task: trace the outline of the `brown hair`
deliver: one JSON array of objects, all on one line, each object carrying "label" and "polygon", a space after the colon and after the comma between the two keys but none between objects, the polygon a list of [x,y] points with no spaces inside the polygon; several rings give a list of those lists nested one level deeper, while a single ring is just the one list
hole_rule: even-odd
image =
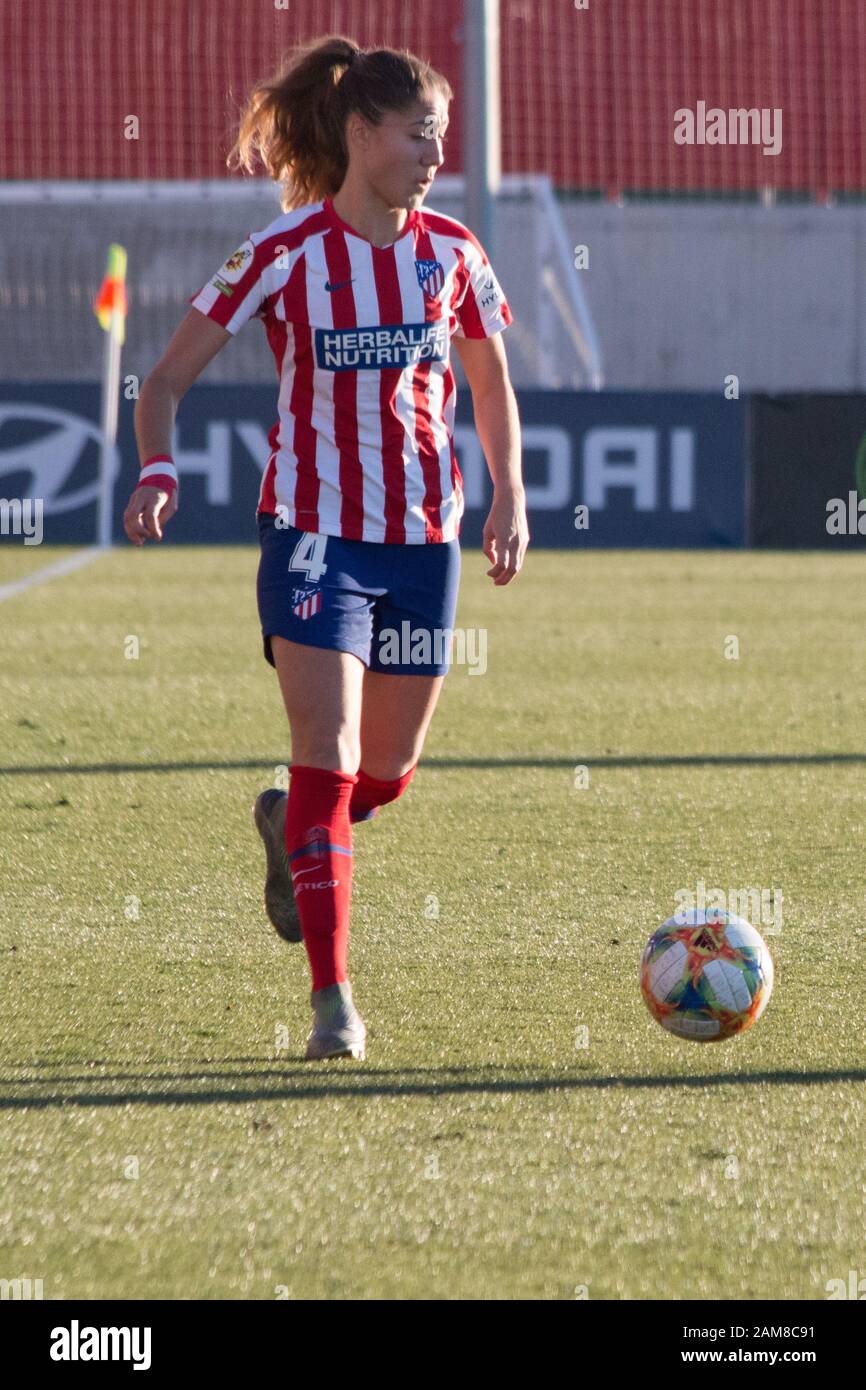
[{"label": "brown hair", "polygon": [[333,35],[289,51],[276,75],[257,83],[241,113],[238,137],[226,161],[230,168],[234,164],[252,173],[257,154],[273,180],[281,184],[281,206],[284,212],[335,194],[343,183],[348,165],[344,128],[347,114],[358,111],[371,125],[378,126],[385,111],[402,111],[415,101],[435,94],[450,102],[454,95],[446,79],[427,63],[406,50],[384,48],[363,50],[343,35]]}]

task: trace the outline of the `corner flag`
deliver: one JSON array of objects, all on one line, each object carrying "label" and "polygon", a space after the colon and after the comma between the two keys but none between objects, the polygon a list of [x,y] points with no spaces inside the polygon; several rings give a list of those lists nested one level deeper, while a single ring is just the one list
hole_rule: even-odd
[{"label": "corner flag", "polygon": [[105,345],[102,395],[100,457],[100,483],[97,516],[97,544],[104,549],[111,546],[112,528],[113,485],[115,469],[121,346],[125,340],[125,323],[127,312],[126,284],[127,252],[121,245],[112,242],[108,251],[106,273],[93,307],[100,324],[108,334]]},{"label": "corner flag", "polygon": [[120,244],[112,243],[109,248],[105,275],[93,307],[102,329],[116,332],[121,346],[125,340],[125,322],[127,311],[126,282],[127,252]]}]

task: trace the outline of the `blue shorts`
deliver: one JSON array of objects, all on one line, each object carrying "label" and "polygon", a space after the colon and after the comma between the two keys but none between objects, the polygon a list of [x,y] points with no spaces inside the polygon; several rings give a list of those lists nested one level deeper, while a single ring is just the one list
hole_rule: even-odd
[{"label": "blue shorts", "polygon": [[265,659],[274,666],[270,640],[273,635],[311,646],[348,652],[357,656],[371,671],[395,674],[444,675],[448,672],[460,574],[459,540],[427,544],[394,544],[351,540],[304,531],[292,526],[276,527],[274,514],[260,513],[258,519],[261,551],[257,579],[257,595]]}]

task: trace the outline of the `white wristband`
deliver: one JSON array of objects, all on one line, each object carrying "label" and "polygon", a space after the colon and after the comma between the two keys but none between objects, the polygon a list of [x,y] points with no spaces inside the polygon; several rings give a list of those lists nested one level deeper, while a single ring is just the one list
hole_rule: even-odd
[{"label": "white wristband", "polygon": [[157,486],[169,491],[178,488],[178,476],[177,471],[171,459],[167,456],[153,456],[141,467],[138,486]]}]

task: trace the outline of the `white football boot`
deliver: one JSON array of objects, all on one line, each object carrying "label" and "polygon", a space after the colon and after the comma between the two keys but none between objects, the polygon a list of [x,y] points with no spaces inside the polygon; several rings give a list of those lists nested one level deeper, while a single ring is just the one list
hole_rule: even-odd
[{"label": "white football boot", "polygon": [[352,1000],[351,984],[347,981],[330,985],[320,990],[311,992],[311,1002],[313,1009],[313,1027],[307,1039],[306,1060],[320,1060],[328,1058],[345,1057],[365,1060],[366,1028]]}]

